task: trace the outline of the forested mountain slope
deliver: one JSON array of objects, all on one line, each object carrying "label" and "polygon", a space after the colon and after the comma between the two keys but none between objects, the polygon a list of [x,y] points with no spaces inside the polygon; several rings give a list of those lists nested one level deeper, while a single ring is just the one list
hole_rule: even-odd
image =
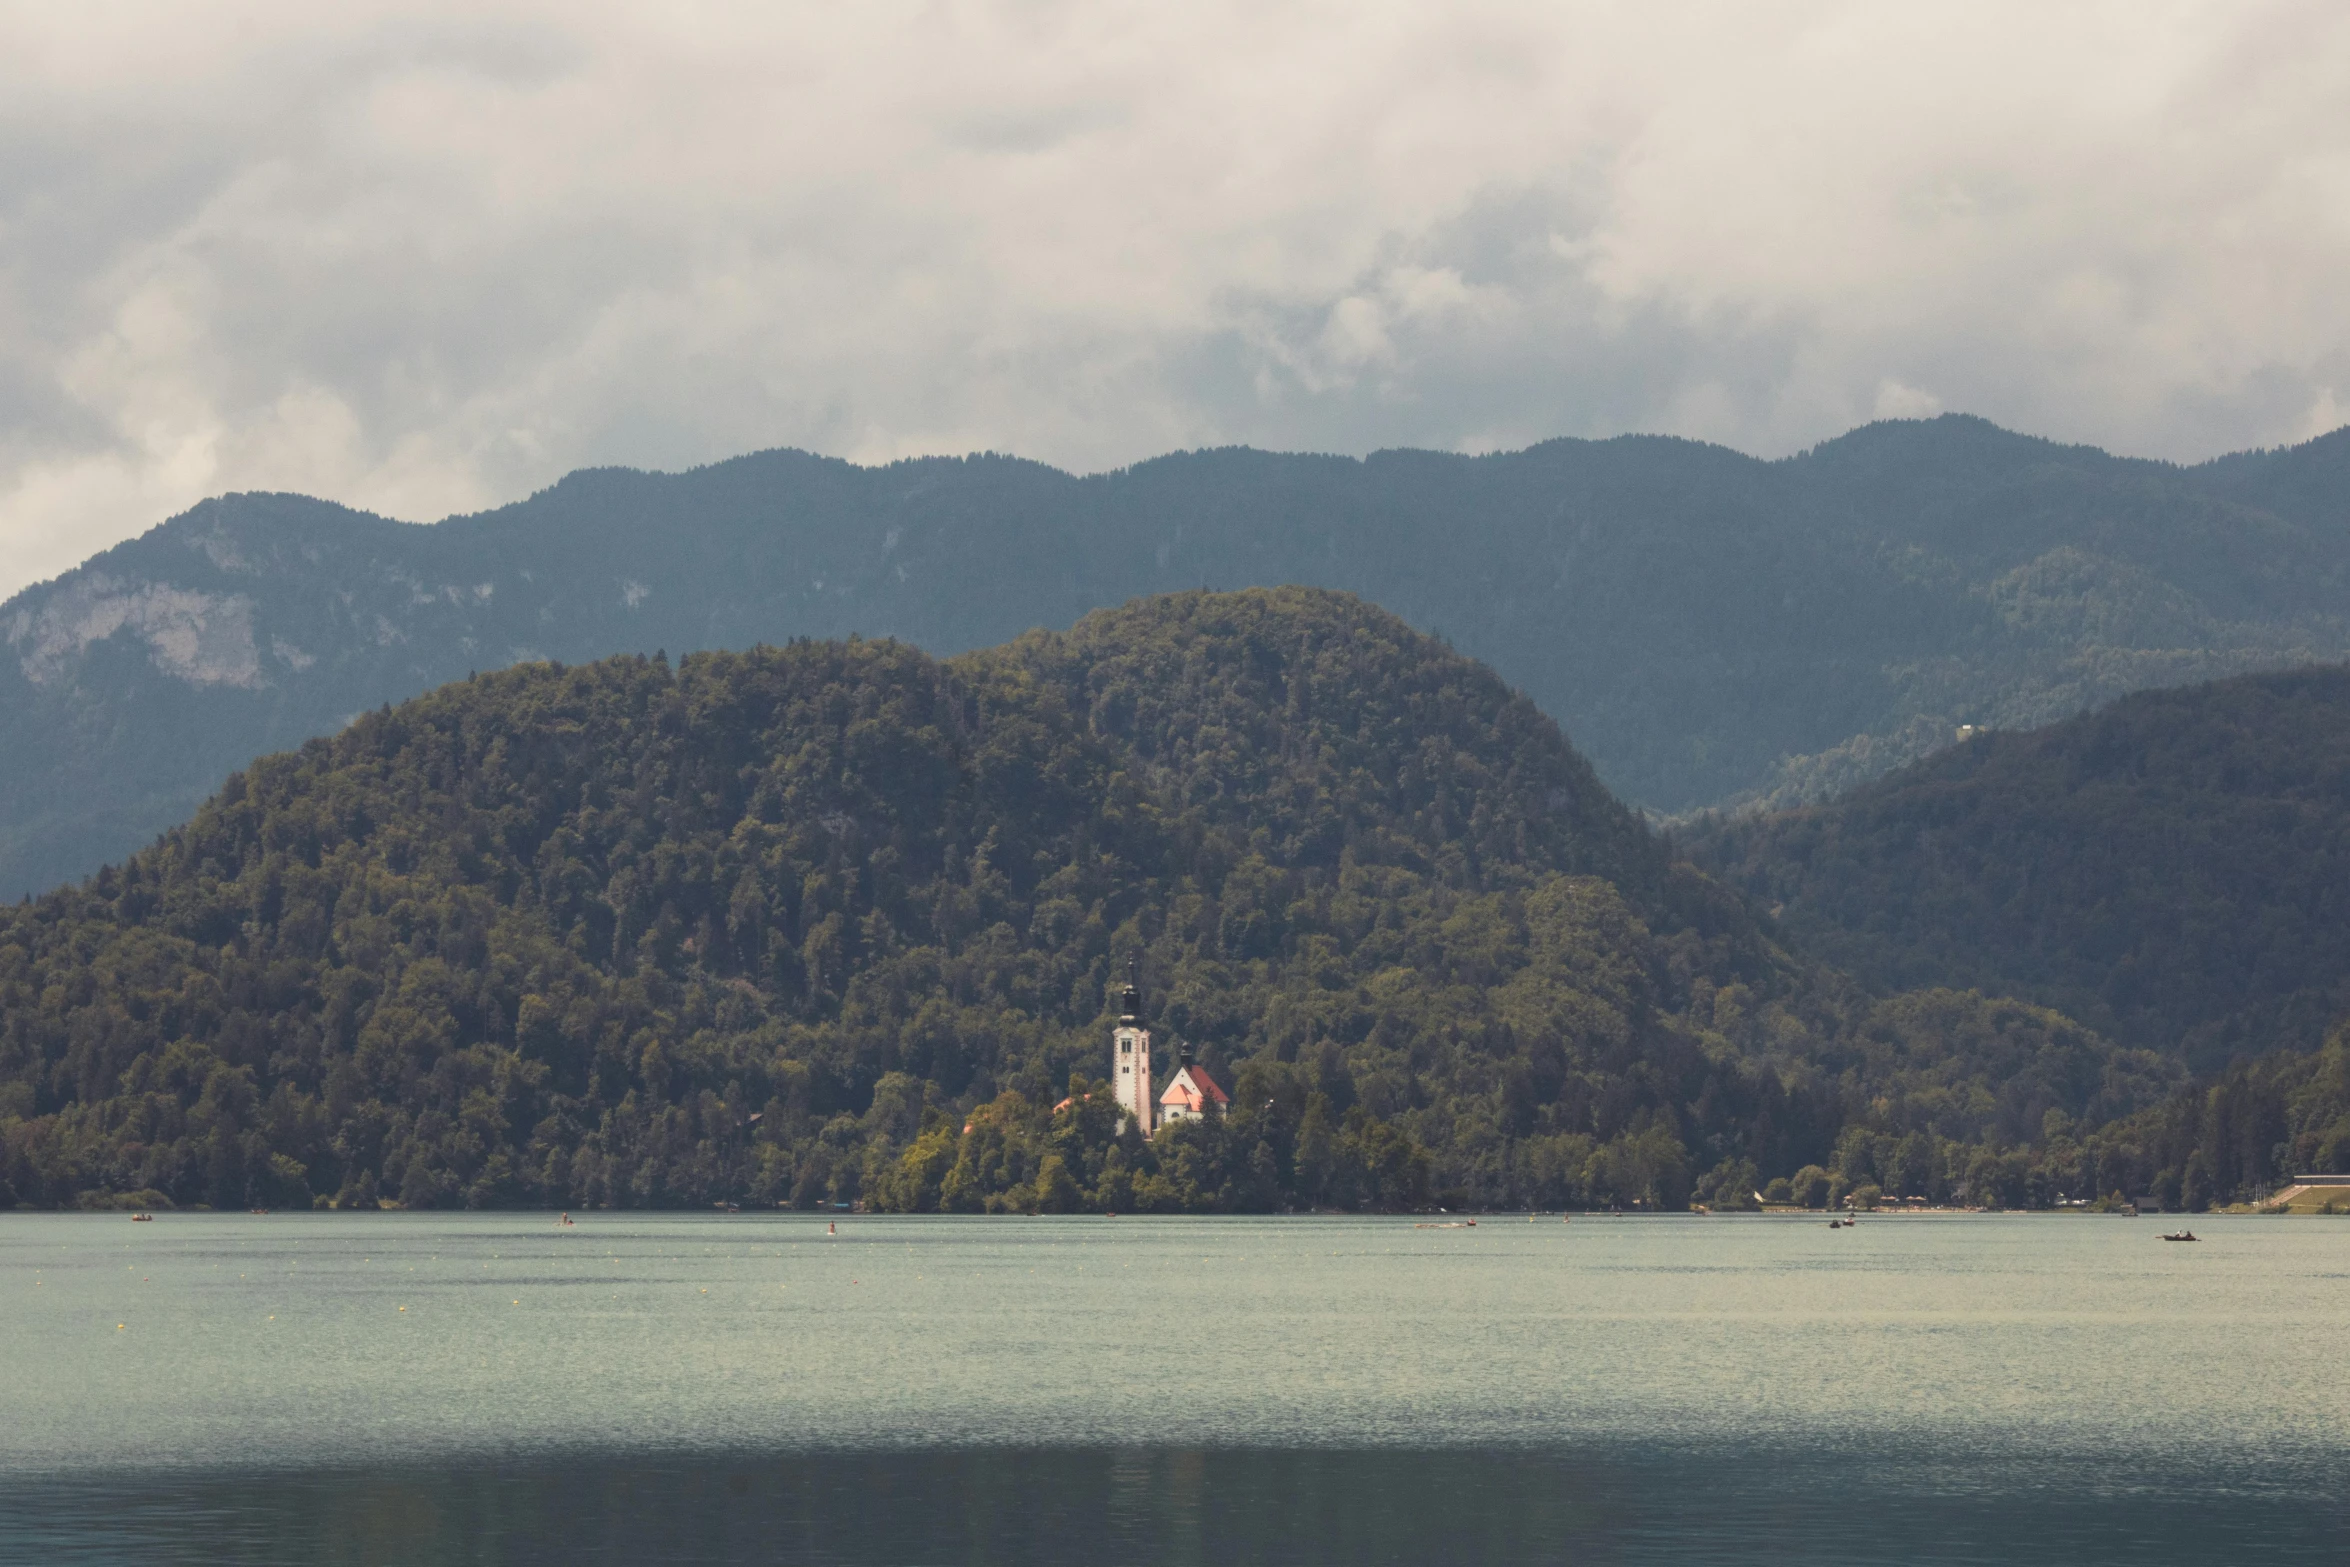
[{"label": "forested mountain slope", "polygon": [[2350,1023],[2336,1025],[2319,1050],[2281,1050],[2233,1062],[2212,1081],[2184,1087],[2164,1103],[2107,1128],[2090,1139],[2090,1159],[2149,1172],[2147,1194],[2164,1208],[2200,1211],[2236,1197],[2265,1195],[2293,1174],[2350,1170]]},{"label": "forested mountain slope", "polygon": [[[1772,947],[1735,897],[1669,856],[1536,708],[1486,669],[1347,595],[1288,589],[1150,599],[944,664],[899,642],[844,641],[567,668],[538,663],[459,682],[242,771],[184,827],[91,881],[0,912],[0,1174],[15,1201],[678,1205],[720,1201],[1128,1208],[1749,1201],[1755,1184],[1815,1164],[1936,1193],[2090,1189],[2064,1131],[2159,1104],[2180,1074],[2042,1009],[1945,991],[1878,1001]],[[1085,1078],[1106,1070],[1110,989],[1134,954],[1161,1039],[1184,1038],[1234,1094],[1230,1118],[1123,1139]]]},{"label": "forested mountain slope", "polygon": [[1824,805],[1710,826],[1684,837],[1694,854],[1779,917],[1790,939],[1880,986],[1954,985],[2034,998],[2130,1044],[2178,1053],[2207,1071],[2242,1053],[2312,1048],[2350,1008],[2350,669],[2328,666],[2138,694],[2038,731],[1986,733]]},{"label": "forested mountain slope", "polygon": [[2127,690],[2350,654],[2345,592],[2350,580],[2350,434],[2188,470],[2051,444],[1953,417],[1871,426],[1779,463],[1679,440],[1560,441],[1487,457],[1392,451],[1361,460],[1226,450],[1182,454],[1083,479],[1010,458],[924,460],[868,469],[794,452],[769,452],[678,475],[584,471],[513,507],[424,527],[398,524],[296,496],[235,495],[208,503],[0,606],[0,896],[84,875],[186,817],[232,768],[444,682],[518,661],[749,646],[803,636],[894,636],[941,655],[984,646],[1145,593],[1301,582],[1358,592],[1491,664],[1563,724],[1614,790],[1666,814],[1740,798],[1817,799],[1940,745],[1962,721],[2018,727],[2061,717]]}]

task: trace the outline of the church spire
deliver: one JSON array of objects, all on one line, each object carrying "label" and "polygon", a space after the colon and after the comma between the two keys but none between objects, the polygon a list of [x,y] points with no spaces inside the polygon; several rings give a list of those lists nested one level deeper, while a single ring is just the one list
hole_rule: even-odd
[{"label": "church spire", "polygon": [[1139,954],[1130,955],[1128,977],[1118,996],[1118,1017],[1112,1040],[1112,1087],[1123,1118],[1134,1120],[1145,1139],[1154,1133],[1158,1119],[1151,1060],[1151,1035],[1141,1022],[1142,1002],[1139,980]]},{"label": "church spire", "polygon": [[1131,1025],[1139,1023],[1141,1011],[1141,993],[1139,985],[1139,953],[1130,956],[1128,978],[1120,994],[1119,1009],[1119,1021]]}]

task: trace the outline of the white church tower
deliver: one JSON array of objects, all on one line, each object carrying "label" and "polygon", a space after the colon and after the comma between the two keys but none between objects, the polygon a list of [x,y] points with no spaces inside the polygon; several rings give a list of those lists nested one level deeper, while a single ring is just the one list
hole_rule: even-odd
[{"label": "white church tower", "polygon": [[1141,998],[1138,980],[1139,956],[1131,959],[1128,981],[1121,991],[1118,1021],[1113,1033],[1111,1082],[1123,1119],[1133,1119],[1146,1139],[1156,1131],[1155,1113],[1157,1106],[1151,1062],[1151,1033],[1141,1023]]}]

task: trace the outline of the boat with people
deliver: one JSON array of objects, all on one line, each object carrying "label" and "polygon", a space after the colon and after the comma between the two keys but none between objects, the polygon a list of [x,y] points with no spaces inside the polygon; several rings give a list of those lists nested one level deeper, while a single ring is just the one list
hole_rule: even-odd
[{"label": "boat with people", "polygon": [[2200,1239],[2190,1229],[2181,1231],[2164,1233],[2160,1236],[2161,1240],[2167,1242],[2195,1242]]}]

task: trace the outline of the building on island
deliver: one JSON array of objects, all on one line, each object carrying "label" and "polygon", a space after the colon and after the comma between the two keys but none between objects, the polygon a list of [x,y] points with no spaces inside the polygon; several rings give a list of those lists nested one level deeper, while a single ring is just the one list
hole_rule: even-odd
[{"label": "building on island", "polygon": [[1113,1032],[1111,1081],[1115,1098],[1121,1110],[1121,1122],[1133,1120],[1146,1139],[1156,1130],[1151,1055],[1152,1033],[1141,1024],[1141,997],[1138,980],[1139,958],[1131,960],[1128,980],[1121,993],[1118,1020]]},{"label": "building on island", "polygon": [[1229,1104],[1228,1096],[1204,1069],[1188,1059],[1188,1049],[1181,1052],[1185,1059],[1161,1096],[1159,1103],[1162,1125],[1199,1118],[1209,1113],[1210,1105],[1220,1110]]},{"label": "building on island", "polygon": [[1203,1067],[1192,1062],[1188,1047],[1180,1050],[1177,1073],[1162,1092],[1154,1092],[1151,1033],[1142,1023],[1138,975],[1139,959],[1134,959],[1120,996],[1118,1019],[1113,1031],[1111,1080],[1122,1123],[1131,1119],[1147,1139],[1162,1125],[1200,1117],[1229,1105],[1229,1098]]}]

